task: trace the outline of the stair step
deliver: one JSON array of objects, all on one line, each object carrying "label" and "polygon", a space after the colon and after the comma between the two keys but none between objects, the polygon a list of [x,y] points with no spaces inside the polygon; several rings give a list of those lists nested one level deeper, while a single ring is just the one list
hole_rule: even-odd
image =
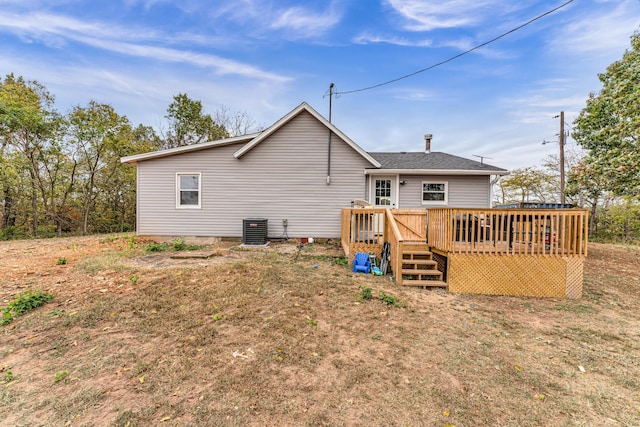
[{"label": "stair step", "polygon": [[433,260],[429,259],[403,259],[402,262],[403,265],[407,264],[424,265],[430,265],[437,266],[437,262]]},{"label": "stair step", "polygon": [[411,250],[424,250],[428,251],[430,250],[430,246],[426,244],[420,243],[406,243],[405,241],[404,246],[403,244],[404,249]]},{"label": "stair step", "polygon": [[420,253],[422,254],[403,254],[402,259],[402,261],[427,260],[431,260],[433,259],[431,255],[429,254],[424,254]]},{"label": "stair step", "polygon": [[431,256],[432,254],[432,252],[428,250],[406,250],[406,249],[401,253],[404,255],[422,255]]},{"label": "stair step", "polygon": [[404,279],[402,283],[403,286],[429,287],[440,287],[447,288],[447,283],[443,281],[437,280],[408,280]]},{"label": "stair step", "polygon": [[402,269],[402,272],[403,276],[406,275],[419,275],[438,276],[442,276],[443,273],[438,270],[432,269]]}]

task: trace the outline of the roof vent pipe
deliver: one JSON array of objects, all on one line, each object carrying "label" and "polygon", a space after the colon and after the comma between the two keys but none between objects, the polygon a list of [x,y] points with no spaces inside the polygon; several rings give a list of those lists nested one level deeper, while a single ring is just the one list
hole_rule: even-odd
[{"label": "roof vent pipe", "polygon": [[424,136],[425,142],[426,148],[425,146],[425,151],[426,153],[430,153],[431,151],[431,141],[433,137],[433,135],[431,134],[425,134]]}]

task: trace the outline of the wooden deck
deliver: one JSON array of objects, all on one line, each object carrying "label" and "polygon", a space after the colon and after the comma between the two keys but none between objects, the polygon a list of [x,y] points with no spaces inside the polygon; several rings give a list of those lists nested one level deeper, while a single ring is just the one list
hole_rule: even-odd
[{"label": "wooden deck", "polygon": [[446,286],[452,292],[513,295],[569,297],[580,297],[582,292],[582,267],[588,244],[587,239],[588,211],[576,209],[457,209],[453,208],[414,210],[399,210],[358,208],[342,210],[342,246],[351,260],[358,251],[380,255],[384,243],[390,244],[390,268],[397,284],[419,286]]}]

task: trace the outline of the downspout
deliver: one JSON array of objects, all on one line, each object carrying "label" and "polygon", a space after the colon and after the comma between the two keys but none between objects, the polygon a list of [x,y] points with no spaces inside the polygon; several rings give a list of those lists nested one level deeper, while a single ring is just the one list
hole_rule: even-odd
[{"label": "downspout", "polygon": [[[332,135],[332,131],[329,127],[328,140],[328,154],[327,171],[326,184],[330,186],[331,180],[331,155]],[[332,100],[334,84],[335,83],[331,83],[329,89],[329,124],[332,120]]]},{"label": "downspout", "polygon": [[140,183],[141,182],[140,175],[140,163],[135,162],[136,172],[136,210],[135,214],[136,220],[136,235],[141,235],[139,234],[140,226]]}]

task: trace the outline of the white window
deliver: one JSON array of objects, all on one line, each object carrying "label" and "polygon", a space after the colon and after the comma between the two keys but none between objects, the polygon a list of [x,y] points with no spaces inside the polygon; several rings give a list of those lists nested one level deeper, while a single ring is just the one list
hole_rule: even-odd
[{"label": "white window", "polygon": [[392,184],[390,179],[375,179],[375,206],[391,206],[391,186]]},{"label": "white window", "polygon": [[201,173],[176,173],[176,208],[201,208]]},{"label": "white window", "polygon": [[448,182],[426,182],[422,181],[422,204],[427,204],[442,205],[447,204],[448,200]]}]

